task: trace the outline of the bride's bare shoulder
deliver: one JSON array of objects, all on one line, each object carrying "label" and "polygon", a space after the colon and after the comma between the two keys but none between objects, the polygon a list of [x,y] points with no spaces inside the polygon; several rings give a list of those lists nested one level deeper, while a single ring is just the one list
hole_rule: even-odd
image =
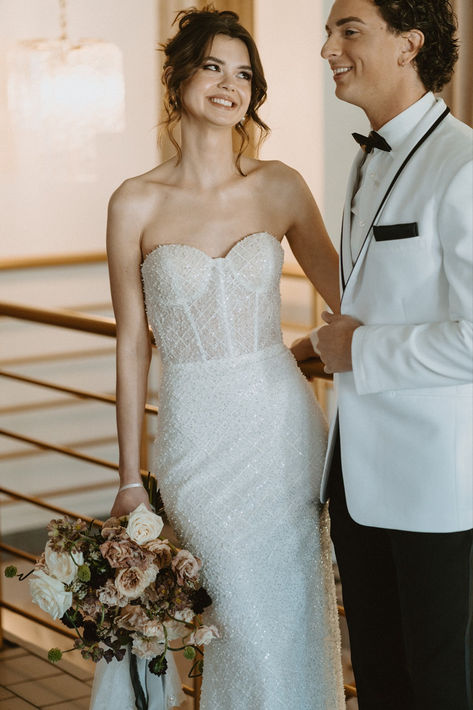
[{"label": "bride's bare shoulder", "polygon": [[262,189],[274,191],[278,195],[278,199],[283,199],[285,196],[291,200],[307,188],[304,179],[298,171],[281,161],[277,160],[262,160],[250,159],[245,166],[247,170],[247,175],[252,175],[255,181],[259,183]]},{"label": "bride's bare shoulder", "polygon": [[138,212],[144,216],[150,210],[152,211],[156,209],[171,179],[174,161],[169,160],[142,174],[127,179],[112,193],[109,203],[109,210],[128,213]]}]

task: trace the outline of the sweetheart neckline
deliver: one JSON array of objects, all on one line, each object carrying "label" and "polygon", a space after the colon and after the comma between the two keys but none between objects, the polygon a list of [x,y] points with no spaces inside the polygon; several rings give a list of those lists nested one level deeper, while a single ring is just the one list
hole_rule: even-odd
[{"label": "sweetheart neckline", "polygon": [[276,241],[282,250],[281,240],[272,234],[266,231],[260,231],[251,233],[236,241],[224,256],[214,257],[211,256],[201,249],[192,245],[183,243],[165,243],[156,245],[153,249],[146,254],[140,266],[143,267],[149,257],[155,253],[160,249],[164,247],[181,247],[188,248],[201,253],[205,257],[212,261],[224,261],[233,252],[236,247],[248,239],[252,237],[265,235]]}]

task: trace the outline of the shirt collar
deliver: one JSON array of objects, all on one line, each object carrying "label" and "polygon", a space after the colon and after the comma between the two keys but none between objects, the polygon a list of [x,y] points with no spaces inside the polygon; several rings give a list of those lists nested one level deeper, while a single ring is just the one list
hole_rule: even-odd
[{"label": "shirt collar", "polygon": [[434,94],[428,91],[423,97],[385,124],[377,131],[390,145],[393,151],[400,147],[407,137],[420,121],[434,105],[436,101]]}]

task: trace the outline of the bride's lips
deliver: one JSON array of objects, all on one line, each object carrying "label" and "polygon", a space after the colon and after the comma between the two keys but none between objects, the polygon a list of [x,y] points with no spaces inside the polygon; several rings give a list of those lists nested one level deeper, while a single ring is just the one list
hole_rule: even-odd
[{"label": "bride's lips", "polygon": [[335,81],[338,81],[344,77],[349,73],[350,73],[353,67],[351,66],[331,66],[332,71],[333,73],[333,77]]},{"label": "bride's lips", "polygon": [[209,96],[209,100],[213,105],[221,107],[225,109],[229,110],[233,109],[236,105],[232,100],[224,96],[216,96]]}]

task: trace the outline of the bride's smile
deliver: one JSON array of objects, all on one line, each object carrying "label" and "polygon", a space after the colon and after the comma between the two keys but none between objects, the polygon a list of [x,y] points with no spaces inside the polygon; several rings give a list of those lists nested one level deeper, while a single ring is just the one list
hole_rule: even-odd
[{"label": "bride's smile", "polygon": [[191,119],[203,119],[219,125],[232,126],[238,123],[245,115],[251,99],[252,81],[252,72],[249,55],[246,45],[240,40],[222,35],[216,35],[209,46],[208,53],[201,65],[183,85],[181,91],[183,110],[182,120]]}]

